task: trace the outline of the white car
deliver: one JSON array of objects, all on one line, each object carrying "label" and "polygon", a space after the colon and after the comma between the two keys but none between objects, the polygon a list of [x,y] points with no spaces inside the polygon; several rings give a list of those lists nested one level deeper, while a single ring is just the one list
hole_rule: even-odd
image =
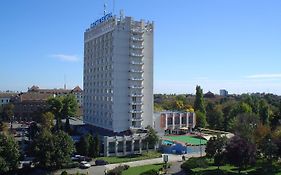
[{"label": "white car", "polygon": [[90,168],[92,166],[86,161],[81,161],[80,164],[80,168]]}]

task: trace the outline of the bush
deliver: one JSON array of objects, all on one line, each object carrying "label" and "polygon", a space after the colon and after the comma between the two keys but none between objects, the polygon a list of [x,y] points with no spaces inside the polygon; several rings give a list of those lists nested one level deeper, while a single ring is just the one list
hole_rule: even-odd
[{"label": "bush", "polygon": [[149,170],[140,174],[141,175],[158,175],[158,171],[154,169],[150,169],[152,170]]},{"label": "bush", "polygon": [[181,166],[181,168],[189,174],[192,174],[193,173],[192,169],[199,167],[203,168],[207,168],[208,166],[208,162],[205,157],[201,157],[199,158],[191,158],[184,162]]},{"label": "bush", "polygon": [[70,162],[68,163],[62,164],[61,168],[64,169],[72,168],[76,168],[80,165],[79,164],[78,162]]},{"label": "bush", "polygon": [[129,165],[121,165],[117,167],[116,167],[113,169],[109,171],[107,175],[122,175],[122,173],[123,171],[128,169],[129,167]]},{"label": "bush", "polygon": [[64,171],[60,174],[63,175],[67,175],[69,174],[65,171]]},{"label": "bush", "polygon": [[124,165],[124,170],[130,169],[128,168],[131,166],[127,165]]}]

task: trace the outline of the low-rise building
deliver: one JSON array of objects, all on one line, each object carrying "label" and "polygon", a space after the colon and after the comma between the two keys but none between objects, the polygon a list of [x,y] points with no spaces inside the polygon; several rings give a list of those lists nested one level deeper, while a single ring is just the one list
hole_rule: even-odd
[{"label": "low-rise building", "polygon": [[162,112],[154,113],[154,129],[160,134],[158,135],[163,135],[166,133],[178,133],[183,130],[188,131],[190,131],[195,127],[196,123],[196,117],[194,112],[180,112],[168,111],[164,111]]},{"label": "low-rise building", "polygon": [[47,108],[47,100],[52,97],[59,96],[65,96],[69,94],[73,94],[77,99],[77,102],[79,106],[78,113],[77,115],[80,116],[82,115],[83,93],[82,89],[78,86],[73,89],[41,89],[37,86],[31,86],[33,87],[29,88],[27,92],[23,93],[21,93],[12,98],[11,101],[15,106],[14,111],[15,119],[18,120],[24,120],[28,121],[32,120],[36,120],[38,119],[38,115]]},{"label": "low-rise building", "polygon": [[227,97],[228,95],[228,91],[224,89],[221,89],[220,92],[220,96]]},{"label": "low-rise building", "polygon": [[5,93],[0,93],[0,106],[3,107],[5,105],[10,103],[11,99],[12,98],[17,95],[17,93],[3,92]]}]

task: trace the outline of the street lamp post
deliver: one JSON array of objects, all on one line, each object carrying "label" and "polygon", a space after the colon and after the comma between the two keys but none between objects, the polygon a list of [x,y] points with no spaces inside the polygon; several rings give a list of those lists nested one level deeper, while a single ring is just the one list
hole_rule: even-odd
[{"label": "street lamp post", "polygon": [[201,138],[201,130],[199,128],[200,140],[200,157],[202,157],[202,151]]}]

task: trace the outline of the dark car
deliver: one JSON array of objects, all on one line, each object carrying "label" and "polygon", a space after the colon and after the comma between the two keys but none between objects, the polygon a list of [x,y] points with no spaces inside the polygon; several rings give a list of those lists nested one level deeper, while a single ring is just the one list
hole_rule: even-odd
[{"label": "dark car", "polygon": [[109,163],[106,161],[101,159],[97,159],[96,161],[95,159],[95,165],[107,165]]}]

